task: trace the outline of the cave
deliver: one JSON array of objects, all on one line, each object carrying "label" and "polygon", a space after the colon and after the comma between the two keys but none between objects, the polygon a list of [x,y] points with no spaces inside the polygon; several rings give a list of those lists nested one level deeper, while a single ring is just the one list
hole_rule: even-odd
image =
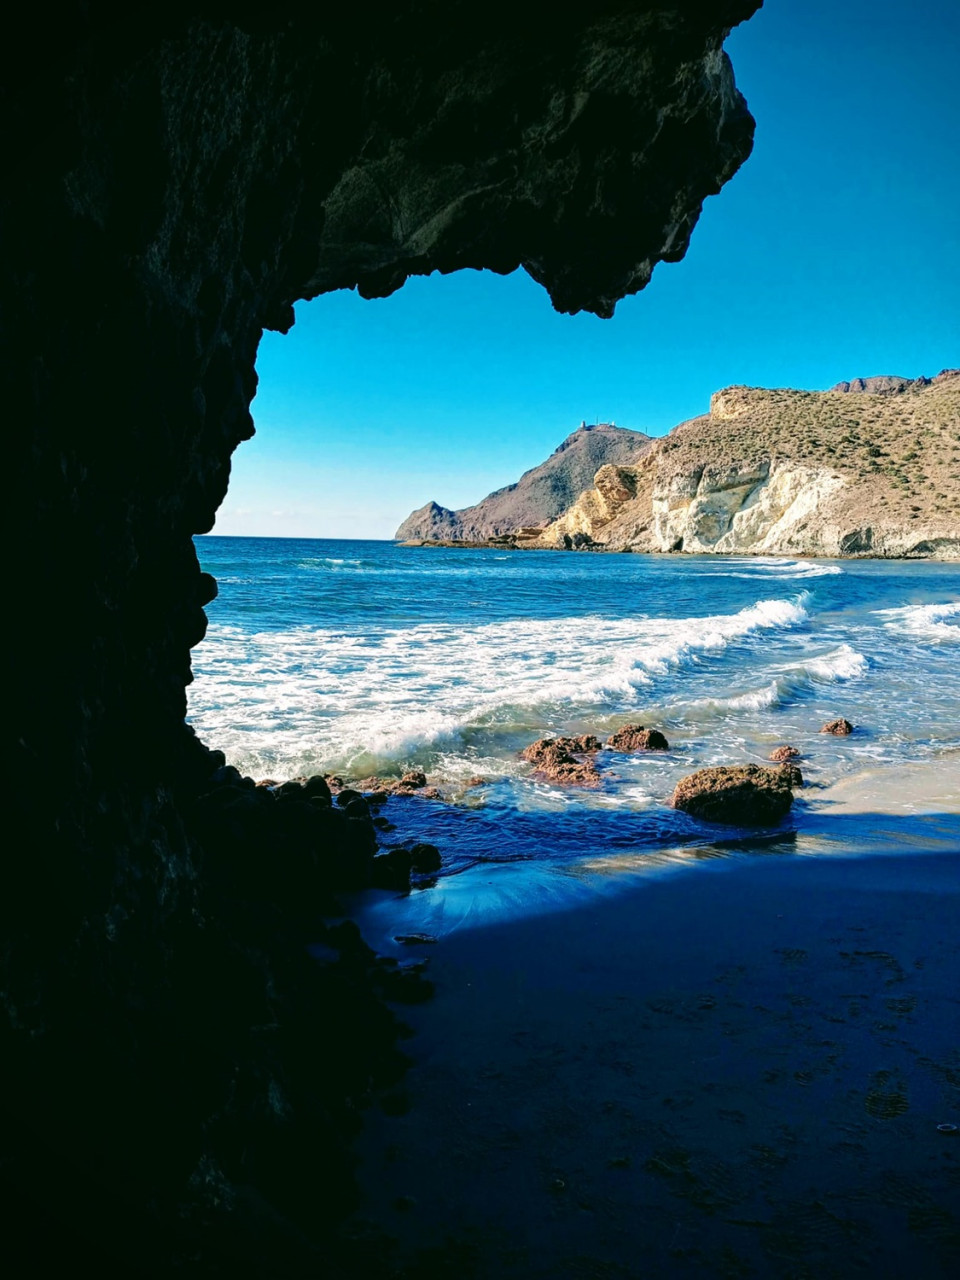
[{"label": "cave", "polygon": [[[15,815],[3,899],[3,1160],[8,1208],[34,1269],[58,1249],[136,1271],[265,1274],[267,1256],[288,1276],[330,1261],[326,1231],[349,1204],[349,1143],[364,1096],[403,1069],[375,959],[349,925],[325,929],[323,880],[287,828],[250,827],[245,784],[184,722],[191,650],[203,637],[216,582],[201,572],[191,538],[210,529],[229,482],[231,453],[251,434],[256,352],[263,329],[288,331],[295,302],[341,287],[384,297],[412,275],[472,268],[529,272],[560,311],[611,315],[617,300],[646,286],[656,263],[681,259],[702,206],[749,156],[754,125],[721,46],[730,28],[751,16],[760,0],[603,0],[545,11],[540,4],[370,3],[341,7],[178,2],[134,15],[96,1],[22,11],[7,70],[3,375],[12,449],[10,596],[20,626],[6,693]],[[324,970],[304,950],[321,935],[338,960]],[[339,850],[343,823],[321,836]]]}]

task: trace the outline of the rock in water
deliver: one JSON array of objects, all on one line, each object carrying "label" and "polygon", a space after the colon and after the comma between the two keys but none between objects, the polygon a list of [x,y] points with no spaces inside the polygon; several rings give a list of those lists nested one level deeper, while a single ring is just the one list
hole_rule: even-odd
[{"label": "rock in water", "polygon": [[822,733],[828,733],[837,736],[849,736],[853,731],[853,725],[845,719],[840,718],[823,725],[820,731]]},{"label": "rock in water", "polygon": [[669,749],[668,741],[662,733],[657,730],[648,730],[642,725],[626,725],[617,731],[608,739],[606,744],[609,749],[625,753],[629,752],[655,750],[664,751]]},{"label": "rock in water", "polygon": [[800,751],[796,748],[790,745],[781,745],[773,750],[770,754],[769,759],[774,762],[779,763],[783,763],[800,757]]},{"label": "rock in water", "polygon": [[441,855],[437,847],[429,843],[420,842],[414,845],[410,850],[412,870],[420,874],[428,874],[440,870],[442,865]]},{"label": "rock in water", "polygon": [[778,822],[789,810],[793,802],[791,774],[784,768],[771,769],[750,764],[741,766],[722,766],[703,769],[681,780],[676,787],[670,802],[673,807],[708,821],[748,826],[772,825]]},{"label": "rock in water", "polygon": [[790,761],[786,761],[778,765],[778,769],[789,781],[790,787],[796,789],[804,786],[804,781],[802,773],[799,767]]},{"label": "rock in water", "polygon": [[592,754],[600,749],[600,740],[591,734],[574,737],[542,738],[521,751],[521,758],[534,764],[536,773],[549,781],[564,784],[596,786],[600,781],[600,776],[592,760],[582,759],[586,755]]}]

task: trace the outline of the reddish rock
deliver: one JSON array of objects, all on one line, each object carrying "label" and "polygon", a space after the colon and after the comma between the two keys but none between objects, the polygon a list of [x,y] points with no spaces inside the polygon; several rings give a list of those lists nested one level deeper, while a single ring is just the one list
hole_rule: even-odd
[{"label": "reddish rock", "polygon": [[607,740],[607,747],[612,750],[625,753],[629,752],[654,750],[664,751],[669,749],[668,741],[660,731],[654,729],[648,730],[642,725],[624,725]]},{"label": "reddish rock", "polygon": [[544,738],[536,741],[521,752],[521,757],[534,765],[536,773],[548,781],[569,785],[599,785],[600,776],[593,762],[582,758],[601,749],[599,740],[590,734],[577,737]]},{"label": "reddish rock", "polygon": [[548,763],[560,754],[570,756],[593,753],[599,750],[601,745],[599,739],[592,735],[546,737],[538,740],[523,750],[520,754],[522,758],[534,764]]},{"label": "reddish rock", "polygon": [[784,768],[767,768],[749,764],[741,766],[725,766],[703,769],[681,780],[676,787],[670,802],[673,807],[708,821],[749,826],[776,824],[789,810],[793,802],[791,774]]},{"label": "reddish rock", "polygon": [[422,771],[409,771],[401,779],[372,776],[362,779],[352,785],[352,790],[364,793],[364,798],[368,805],[377,806],[384,804],[391,796],[403,797],[416,796],[429,799],[444,799],[443,793],[435,787],[426,785],[426,777]]},{"label": "reddish rock", "polygon": [[849,736],[853,731],[853,725],[845,719],[841,718],[827,723],[820,730],[821,733],[828,733],[837,736]]},{"label": "reddish rock", "polygon": [[387,780],[383,779],[378,776],[369,776],[350,783],[351,788],[365,794],[390,791],[391,785],[396,786],[396,780]]},{"label": "reddish rock", "polygon": [[783,745],[774,749],[770,754],[769,759],[774,762],[779,763],[784,763],[800,757],[801,753],[798,749],[790,745]]}]

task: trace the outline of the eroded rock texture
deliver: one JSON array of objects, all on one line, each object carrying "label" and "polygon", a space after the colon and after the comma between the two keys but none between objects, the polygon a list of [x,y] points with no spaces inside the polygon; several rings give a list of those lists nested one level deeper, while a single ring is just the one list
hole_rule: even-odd
[{"label": "eroded rock texture", "polygon": [[683,423],[653,445],[636,464],[600,467],[593,483],[563,515],[526,546],[569,547],[575,538],[588,547],[653,552],[938,558],[960,559],[960,493],[954,461],[960,433],[960,371],[948,368],[932,378],[869,378],[841,384],[826,393],[731,386],[712,395],[710,413]]},{"label": "eroded rock texture", "polygon": [[[221,763],[183,725],[191,649],[202,637],[214,584],[200,573],[190,536],[209,529],[226,490],[232,450],[250,435],[255,355],[262,328],[287,329],[295,300],[341,286],[384,295],[416,271],[526,267],[561,310],[610,313],[617,298],[644,286],[656,261],[680,258],[703,201],[732,174],[750,150],[752,125],[721,47],[727,28],[752,14],[758,0],[608,1],[545,10],[536,4],[352,4],[304,18],[293,5],[172,4],[126,14],[96,1],[26,10],[5,67],[2,301],[6,347],[2,370],[13,529],[6,565],[18,647],[8,668],[6,717],[14,746],[11,793],[23,834],[8,848],[3,896],[3,1098],[16,1100],[2,1154],[27,1202],[45,1194],[51,1222],[71,1203],[104,1249],[125,1247],[116,1224],[126,1220],[131,1239],[180,1249],[171,1221],[187,1225],[180,1260],[229,1246],[233,1216],[298,1223],[313,1241],[341,1200],[322,1192],[329,1159],[387,1056],[388,1032],[362,977],[367,961],[349,938],[326,939],[327,967],[312,968],[302,944],[322,923],[286,915],[269,849],[256,902],[215,887],[193,814]],[[276,1242],[257,1236],[280,1272]]]}]

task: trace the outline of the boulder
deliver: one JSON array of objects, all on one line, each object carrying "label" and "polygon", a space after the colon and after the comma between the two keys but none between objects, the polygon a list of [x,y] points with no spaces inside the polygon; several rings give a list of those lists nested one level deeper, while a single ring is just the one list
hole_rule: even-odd
[{"label": "boulder", "polygon": [[409,890],[412,859],[410,851],[401,847],[374,857],[370,865],[371,882],[374,887],[395,890]]},{"label": "boulder", "polygon": [[822,726],[820,732],[831,734],[835,736],[849,736],[853,731],[854,726],[846,719],[840,718],[829,722]]},{"label": "boulder", "polygon": [[596,786],[600,783],[600,776],[592,760],[582,758],[599,750],[601,745],[598,739],[590,734],[577,737],[544,738],[536,741],[521,752],[521,757],[534,765],[536,773],[548,781],[564,784]]},{"label": "boulder", "polygon": [[344,810],[348,817],[357,819],[368,822],[372,821],[370,809],[367,803],[363,798],[358,796],[343,806]]},{"label": "boulder", "polygon": [[660,731],[653,729],[647,729],[642,725],[624,725],[606,740],[608,749],[626,753],[640,751],[665,751],[669,749],[668,741]]},{"label": "boulder", "polygon": [[331,792],[326,778],[321,775],[309,776],[303,786],[303,794],[309,799],[323,801],[330,803],[331,799]]},{"label": "boulder", "polygon": [[426,786],[427,780],[425,774],[419,770],[411,770],[402,775],[399,785],[402,789],[417,790]]},{"label": "boulder", "polygon": [[412,870],[421,874],[426,874],[441,870],[441,854],[436,846],[428,843],[417,843],[410,849],[411,864]]},{"label": "boulder", "polygon": [[791,788],[799,788],[804,785],[804,781],[802,773],[799,767],[790,761],[784,761],[778,765],[778,769],[788,778]]},{"label": "boulder", "polygon": [[790,745],[781,745],[773,750],[769,756],[769,760],[776,763],[783,763],[800,757],[801,753],[798,749]]},{"label": "boulder", "polygon": [[704,769],[680,780],[669,802],[673,807],[707,821],[748,826],[772,825],[778,822],[789,810],[793,802],[791,774],[785,768],[767,768],[750,764],[738,766],[723,766]]}]

